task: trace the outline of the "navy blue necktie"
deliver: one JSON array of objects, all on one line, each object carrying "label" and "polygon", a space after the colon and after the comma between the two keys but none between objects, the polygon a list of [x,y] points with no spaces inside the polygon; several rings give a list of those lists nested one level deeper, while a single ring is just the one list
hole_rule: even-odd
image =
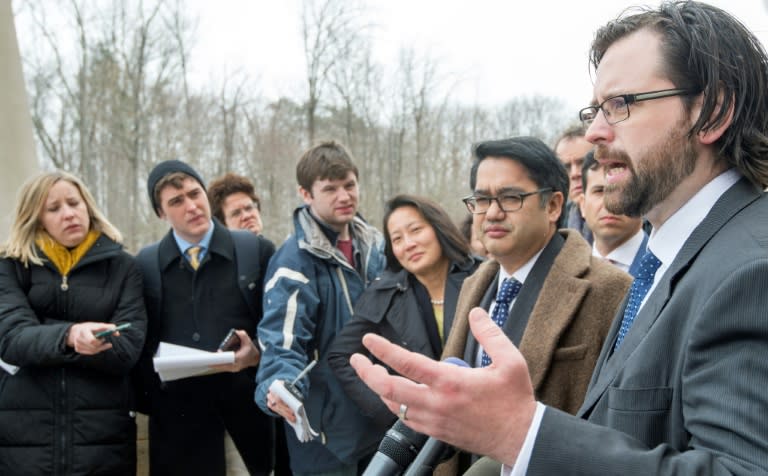
[{"label": "navy blue necktie", "polygon": [[641,259],[638,271],[632,284],[628,301],[621,324],[614,348],[614,351],[619,348],[630,328],[636,316],[640,306],[653,283],[655,274],[662,262],[648,249],[645,254]]},{"label": "navy blue necktie", "polygon": [[[491,317],[494,322],[501,328],[506,321],[509,313],[509,305],[519,292],[523,285],[512,276],[503,280],[501,287],[496,296],[496,302]],[[481,366],[484,367],[490,365],[491,359],[483,349],[481,360]]]}]

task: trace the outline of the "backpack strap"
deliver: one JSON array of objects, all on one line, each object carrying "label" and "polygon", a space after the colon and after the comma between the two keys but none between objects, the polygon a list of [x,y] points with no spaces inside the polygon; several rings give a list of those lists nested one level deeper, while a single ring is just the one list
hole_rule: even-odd
[{"label": "backpack strap", "polygon": [[234,245],[237,271],[238,285],[243,296],[249,308],[254,316],[261,317],[262,304],[259,295],[258,288],[263,279],[260,258],[261,260],[261,247],[263,238],[259,236],[254,236],[250,231],[230,230]]},{"label": "backpack strap", "polygon": [[161,276],[159,262],[159,242],[156,242],[140,250],[140,251],[136,257],[137,262],[142,271],[145,288],[157,289],[159,296],[161,289]]},{"label": "backpack strap", "polygon": [[[144,293],[146,301],[147,296],[152,296],[156,301],[156,312],[160,312],[162,308],[162,279],[159,261],[159,241],[142,248],[136,256],[136,261],[142,273]],[[147,336],[157,336],[159,329],[159,322],[154,322],[151,318],[148,323]],[[159,342],[148,339],[145,344],[145,348],[149,350],[153,355]],[[149,311],[149,302],[145,302]]]}]

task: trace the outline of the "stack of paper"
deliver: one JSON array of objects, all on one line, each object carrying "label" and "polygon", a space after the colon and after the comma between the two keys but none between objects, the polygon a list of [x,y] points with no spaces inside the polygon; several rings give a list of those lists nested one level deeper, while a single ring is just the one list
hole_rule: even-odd
[{"label": "stack of paper", "polygon": [[215,365],[235,363],[234,352],[210,352],[184,346],[161,342],[153,360],[155,371],[159,374],[161,381],[165,382],[188,377],[205,375],[222,371],[211,367]]},{"label": "stack of paper", "polygon": [[296,398],[285,386],[283,380],[275,380],[270,386],[269,390],[277,396],[292,409],[296,417],[295,423],[290,423],[294,430],[299,441],[304,442],[309,441],[319,435],[311,427],[302,401]]}]

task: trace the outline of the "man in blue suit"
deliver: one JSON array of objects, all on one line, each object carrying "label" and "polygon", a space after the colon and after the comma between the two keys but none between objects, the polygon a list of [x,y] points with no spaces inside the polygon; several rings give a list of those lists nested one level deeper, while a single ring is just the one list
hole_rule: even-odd
[{"label": "man in blue suit", "polygon": [[524,358],[482,310],[476,308],[469,317],[472,331],[494,361],[492,366],[472,369],[447,365],[408,352],[374,335],[365,336],[364,342],[374,355],[406,378],[389,376],[384,367],[372,365],[363,355],[353,355],[352,364],[361,376],[415,430],[503,463],[506,474],[548,475],[557,474],[579,475],[768,474],[768,427],[763,416],[768,405],[768,320],[765,313],[768,282],[768,199],[763,191],[768,183],[768,57],[756,37],[731,15],[717,8],[697,2],[675,2],[615,19],[596,33],[590,54],[595,71],[593,103],[580,111],[581,120],[590,126],[585,137],[596,146],[596,158],[606,170],[605,202],[612,213],[646,217],[653,227],[646,256],[599,357],[583,404],[576,417],[535,402]]},{"label": "man in blue suit", "polygon": [[609,262],[618,268],[633,276],[637,274],[641,261],[647,247],[648,235],[642,228],[642,218],[612,213],[606,209],[604,198],[606,185],[605,170],[594,158],[594,153],[591,151],[586,154],[582,168],[581,180],[583,185],[583,192],[579,199],[580,211],[593,235],[592,254]]}]

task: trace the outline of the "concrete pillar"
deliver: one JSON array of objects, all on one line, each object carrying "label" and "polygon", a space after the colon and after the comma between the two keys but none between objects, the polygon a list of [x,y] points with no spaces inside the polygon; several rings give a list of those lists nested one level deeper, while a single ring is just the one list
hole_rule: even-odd
[{"label": "concrete pillar", "polygon": [[25,87],[11,4],[11,0],[0,0],[0,242],[7,238],[13,210],[20,185],[39,170],[36,158],[33,130]]}]

